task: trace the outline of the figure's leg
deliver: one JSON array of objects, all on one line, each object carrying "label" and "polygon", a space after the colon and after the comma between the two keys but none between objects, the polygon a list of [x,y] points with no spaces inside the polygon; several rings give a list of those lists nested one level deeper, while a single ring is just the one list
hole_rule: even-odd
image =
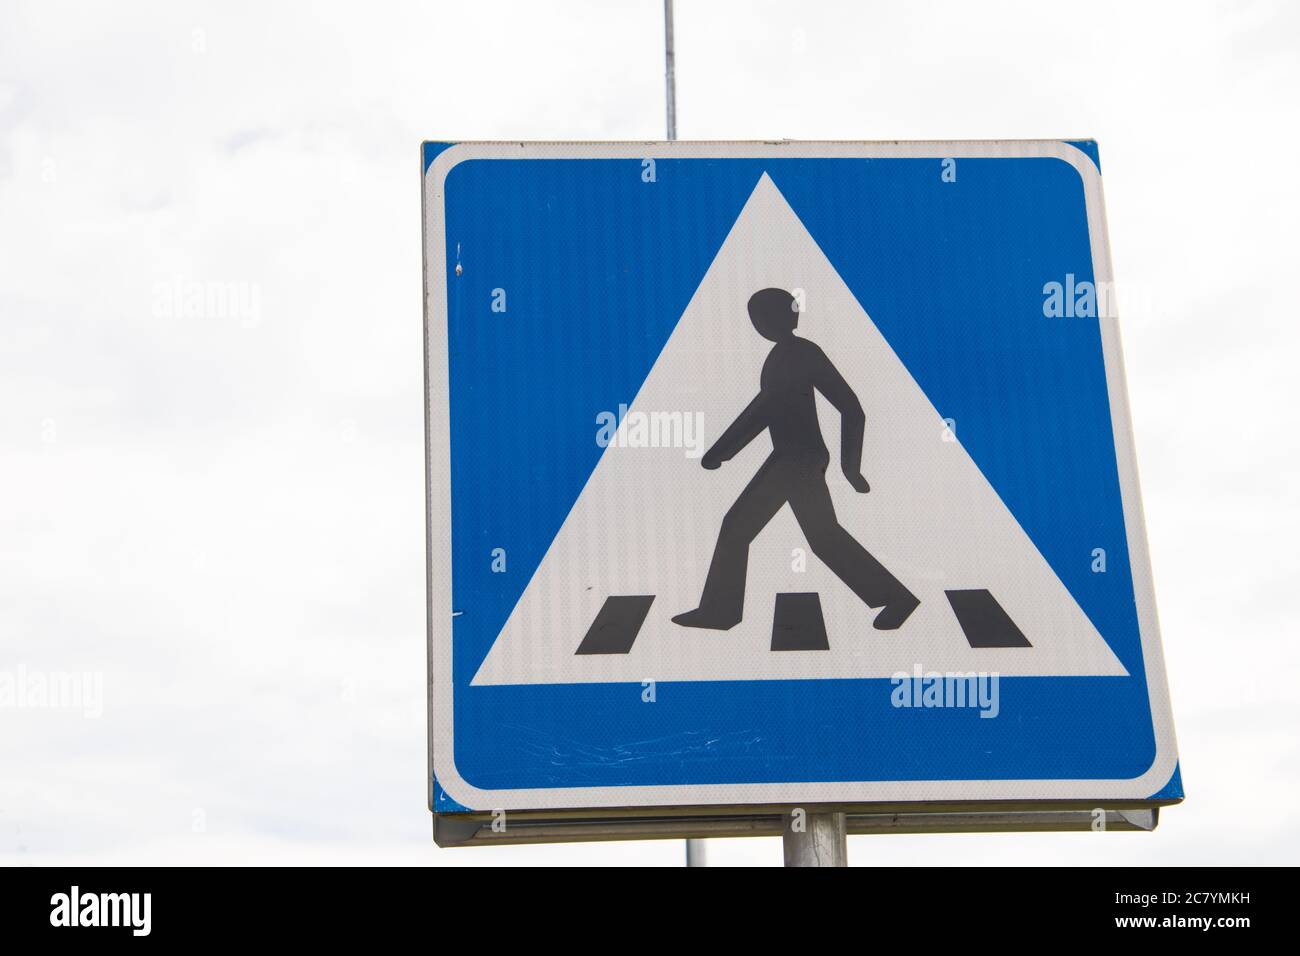
[{"label": "figure's leg", "polygon": [[782,468],[769,457],[724,516],[698,609],[674,616],[673,621],[683,626],[725,630],[742,621],[749,546],[766,525],[785,503],[788,484],[781,476]]},{"label": "figure's leg", "polygon": [[872,623],[878,629],[893,629],[899,627],[919,604],[918,599],[852,536],[839,524],[823,472],[809,470],[790,492],[790,504],[814,554],[824,563],[871,608],[885,607]]}]

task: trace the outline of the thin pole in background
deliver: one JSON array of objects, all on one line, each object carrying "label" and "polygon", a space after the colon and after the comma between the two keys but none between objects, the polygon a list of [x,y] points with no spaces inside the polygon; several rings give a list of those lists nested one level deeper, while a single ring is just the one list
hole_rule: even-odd
[{"label": "thin pole in background", "polygon": [[667,138],[670,142],[676,140],[675,54],[674,49],[673,20],[673,0],[664,0],[665,26],[666,101],[666,116]]}]

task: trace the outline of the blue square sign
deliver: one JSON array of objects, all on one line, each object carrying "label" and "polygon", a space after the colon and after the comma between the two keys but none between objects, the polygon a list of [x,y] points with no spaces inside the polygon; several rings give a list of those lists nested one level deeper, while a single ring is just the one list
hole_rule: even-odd
[{"label": "blue square sign", "polygon": [[423,149],[427,415],[431,784],[435,811],[717,808],[812,803],[845,805],[1160,804],[1182,796],[1139,494],[1095,143],[1038,141],[893,143],[427,143]]}]

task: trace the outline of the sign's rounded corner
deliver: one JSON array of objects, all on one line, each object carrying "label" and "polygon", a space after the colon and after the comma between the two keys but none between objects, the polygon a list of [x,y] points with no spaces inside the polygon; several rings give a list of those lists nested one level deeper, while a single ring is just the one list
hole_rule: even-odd
[{"label": "sign's rounded corner", "polygon": [[1087,139],[1063,140],[1064,145],[1071,147],[1086,156],[1099,175],[1101,172],[1099,152],[1099,146],[1096,140],[1092,138]]},{"label": "sign's rounded corner", "polygon": [[1150,795],[1148,799],[1158,800],[1172,804],[1182,803],[1185,798],[1185,792],[1182,781],[1180,760],[1175,759],[1174,767],[1170,772],[1164,784]]},{"label": "sign's rounded corner", "polygon": [[444,147],[426,164],[425,173],[435,188],[441,191],[452,171],[463,162],[482,157],[475,154],[475,143],[452,143],[448,144],[425,144],[426,148],[431,145]]},{"label": "sign's rounded corner", "polygon": [[1130,779],[1139,792],[1135,792],[1134,796],[1143,799],[1158,799],[1171,785],[1177,787],[1181,798],[1181,784],[1179,772],[1179,761],[1176,746],[1172,740],[1162,740],[1158,728],[1154,738],[1154,753],[1150,765],[1141,773]]},{"label": "sign's rounded corner", "polygon": [[[500,803],[493,804],[491,798],[492,791],[478,788],[463,777],[455,763],[454,754],[444,757],[435,751],[433,771],[433,777],[435,798],[433,812],[437,813],[452,812],[486,812],[500,808]],[[439,793],[454,806],[443,808],[439,808],[437,796]]]},{"label": "sign's rounded corner", "polygon": [[1077,142],[1063,140],[1055,144],[1060,148],[1053,152],[1051,158],[1058,159],[1073,168],[1078,174],[1086,194],[1091,189],[1100,184],[1101,178],[1101,172],[1098,162],[1090,152],[1080,147]]}]

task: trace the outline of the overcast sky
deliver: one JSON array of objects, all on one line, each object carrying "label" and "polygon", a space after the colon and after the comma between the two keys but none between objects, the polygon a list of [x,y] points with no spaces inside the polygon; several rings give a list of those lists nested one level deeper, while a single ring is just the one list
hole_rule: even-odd
[{"label": "overcast sky", "polygon": [[[662,11],[660,2],[425,2],[405,4],[6,3],[0,9],[0,673],[92,673],[83,706],[0,708],[0,861],[24,863],[105,862],[680,863],[681,842],[438,851],[424,806],[425,663],[419,142],[425,139],[642,139],[663,137]],[[1295,863],[1300,847],[1300,645],[1294,598],[1300,575],[1295,300],[1300,141],[1300,5],[1276,3],[677,2],[680,138],[1095,138],[1099,140],[1139,461],[1187,800],[1165,813],[1155,834],[852,837],[854,863]],[[712,841],[716,862],[780,863],[778,839]],[[190,282],[234,291],[231,301],[186,309]]]}]

